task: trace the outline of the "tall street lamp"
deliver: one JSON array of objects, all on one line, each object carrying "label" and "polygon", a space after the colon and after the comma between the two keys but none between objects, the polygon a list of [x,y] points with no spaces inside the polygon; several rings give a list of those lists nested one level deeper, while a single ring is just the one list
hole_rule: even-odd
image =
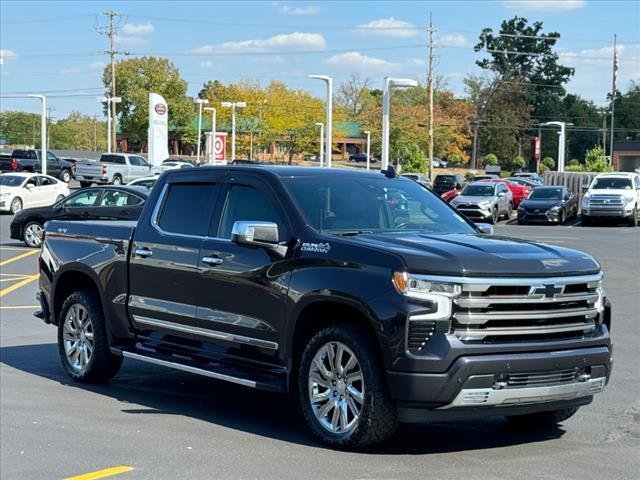
[{"label": "tall street lamp", "polygon": [[319,138],[320,154],[319,158],[320,160],[320,166],[322,169],[323,165],[324,147],[323,143],[324,131],[324,124],[321,122],[316,122],[315,125],[316,126],[320,127],[320,134]]},{"label": "tall street lamp", "polygon": [[[121,97],[109,97],[106,96],[97,98],[103,103],[106,103],[107,107],[107,153],[112,153],[112,118],[109,112],[111,112],[111,104],[121,103],[122,99]],[[116,124],[113,125],[113,130],[116,131]],[[117,146],[113,145],[114,148],[117,152]],[[115,115],[113,118],[116,119]]]},{"label": "tall street lamp", "polygon": [[215,107],[204,107],[205,112],[206,111],[211,111],[212,113],[211,132],[212,137],[211,140],[211,150],[212,148],[211,155],[213,156],[212,161],[215,162],[215,149],[216,127],[217,129],[216,122],[216,116],[217,112]]},{"label": "tall street lamp", "polygon": [[222,107],[231,108],[232,110],[232,161],[236,159],[236,108],[246,108],[246,102],[221,102]]},{"label": "tall street lamp", "polygon": [[363,134],[364,132],[367,136],[366,153],[367,160],[366,158],[366,169],[370,171],[370,131],[364,131]]},{"label": "tall street lamp", "polygon": [[36,98],[40,99],[41,103],[41,173],[46,176],[47,170],[47,161],[46,128],[46,98],[44,95],[34,94],[29,94],[28,97],[32,98]]},{"label": "tall street lamp", "polygon": [[326,106],[326,118],[325,122],[326,126],[326,140],[325,149],[327,161],[326,162],[326,166],[330,168],[332,167],[332,81],[332,77],[325,75],[309,75],[310,78],[321,80],[325,82],[327,87]]},{"label": "tall street lamp", "polygon": [[558,172],[563,172],[565,165],[566,138],[566,125],[573,125],[573,123],[569,123],[558,121],[551,121],[549,122],[542,123],[539,125],[546,126],[558,126],[560,127],[558,147]]},{"label": "tall street lamp", "polygon": [[208,100],[206,99],[197,98],[195,101],[196,104],[198,104],[198,124],[197,147],[197,157],[196,161],[199,165],[200,161],[201,141],[201,131],[202,113],[203,105],[208,104]]},{"label": "tall street lamp", "polygon": [[384,170],[388,169],[389,159],[389,122],[390,100],[390,90],[394,88],[407,88],[416,87],[418,84],[416,80],[409,79],[384,77],[383,82],[383,98],[382,121],[382,164],[381,169]]}]

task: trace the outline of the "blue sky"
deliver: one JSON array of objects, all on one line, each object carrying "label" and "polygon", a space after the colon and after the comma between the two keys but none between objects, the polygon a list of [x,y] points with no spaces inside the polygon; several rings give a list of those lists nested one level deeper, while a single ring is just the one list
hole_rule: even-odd
[{"label": "blue sky", "polygon": [[[463,95],[462,78],[469,73],[480,73],[474,62],[480,57],[472,49],[482,28],[491,26],[496,32],[501,21],[517,15],[544,22],[544,32],[559,31],[563,38],[557,44],[563,63],[577,69],[568,89],[602,105],[611,86],[612,34],[618,33],[620,64],[619,87],[626,89],[631,79],[640,80],[640,1],[535,0],[402,2],[398,1],[302,2],[281,1],[249,2],[168,2],[150,1],[36,2],[3,0],[0,6],[0,82],[2,95],[47,92],[54,117],[63,117],[73,109],[93,115],[102,113],[97,98],[102,88],[101,73],[107,58],[102,52],[107,48],[107,38],[97,33],[96,28],[105,25],[104,11],[113,10],[122,13],[117,48],[133,55],[148,54],[166,56],[176,64],[189,84],[189,93],[194,96],[207,79],[218,79],[226,83],[244,78],[260,80],[265,83],[273,79],[283,80],[292,87],[306,89],[319,97],[325,95],[322,83],[307,78],[308,74],[330,74],[337,84],[354,72],[378,86],[386,75],[424,79],[426,75],[427,35],[424,29],[432,12],[438,46],[436,71],[458,95]],[[38,112],[39,104],[33,99],[1,98],[0,109]],[[63,97],[80,92],[86,96]]]}]

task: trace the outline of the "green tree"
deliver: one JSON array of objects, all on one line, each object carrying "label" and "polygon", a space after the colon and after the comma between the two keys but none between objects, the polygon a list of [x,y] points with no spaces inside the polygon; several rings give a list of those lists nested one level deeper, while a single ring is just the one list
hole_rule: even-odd
[{"label": "green tree", "polygon": [[2,111],[0,114],[0,137],[4,138],[9,145],[34,145],[40,148],[40,126],[41,122],[40,115],[17,111]]},{"label": "green tree", "polygon": [[601,146],[598,146],[586,151],[585,160],[585,171],[594,172],[606,172],[613,171],[605,155],[603,150]]},{"label": "green tree", "polygon": [[49,126],[50,142],[49,140],[49,148],[77,150],[85,150],[90,151],[95,149],[99,151],[106,150],[106,140],[107,128],[106,121],[98,121],[95,117],[83,114],[73,110],[68,116]]},{"label": "green tree", "polygon": [[550,170],[554,168],[555,166],[555,160],[551,157],[544,157],[541,162],[542,164],[543,165],[547,167],[547,170]]},{"label": "green tree", "polygon": [[[121,60],[116,65],[116,74],[117,96],[122,97],[122,103],[118,105],[120,120],[120,125],[123,131],[127,133],[133,143],[147,144],[148,114],[149,93],[157,93],[163,96],[168,103],[169,124],[179,131],[184,131],[193,118],[195,108],[192,100],[186,96],[187,90],[187,82],[182,79],[176,66],[167,59],[149,56]],[[105,86],[110,86],[111,69],[108,64],[103,73],[103,82]]]},{"label": "green tree", "polygon": [[509,166],[512,171],[514,170],[518,170],[524,168],[526,165],[526,161],[523,156],[517,155],[511,161]]},{"label": "green tree", "polygon": [[496,155],[492,153],[488,153],[490,154],[485,155],[484,160],[485,165],[496,165],[499,163]]},{"label": "green tree", "polygon": [[405,143],[400,146],[399,149],[402,171],[404,172],[425,173],[427,170],[428,161],[425,154],[416,143]]},{"label": "green tree", "polygon": [[452,153],[447,156],[447,163],[448,167],[455,168],[461,165],[462,163],[462,159],[459,155],[455,154]]}]

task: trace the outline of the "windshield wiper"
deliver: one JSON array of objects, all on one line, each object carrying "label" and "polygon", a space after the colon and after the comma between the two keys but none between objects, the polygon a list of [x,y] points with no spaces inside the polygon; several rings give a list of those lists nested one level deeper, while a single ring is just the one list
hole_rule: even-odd
[{"label": "windshield wiper", "polygon": [[362,234],[374,233],[370,230],[351,230],[349,231],[332,232],[333,235],[346,236],[356,236]]}]

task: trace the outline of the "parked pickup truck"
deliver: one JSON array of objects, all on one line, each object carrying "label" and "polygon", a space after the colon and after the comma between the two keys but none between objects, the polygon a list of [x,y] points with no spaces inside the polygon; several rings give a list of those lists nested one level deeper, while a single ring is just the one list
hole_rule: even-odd
[{"label": "parked pickup truck", "polygon": [[[4,157],[0,158],[0,170],[3,172],[24,172],[41,173],[42,161],[41,163],[42,150],[15,149],[9,157]],[[68,184],[75,175],[76,169],[75,160],[60,158],[51,151],[47,151],[47,174],[57,178]]]},{"label": "parked pickup truck", "polygon": [[[310,429],[325,443],[338,447],[359,447],[389,440],[399,422],[426,422],[498,415],[535,428],[564,421],[605,388],[611,370],[611,309],[603,291],[600,264],[583,252],[489,234],[491,226],[477,227],[424,187],[389,170],[382,173],[296,167],[220,166],[168,171],[159,178],[137,222],[48,222],[39,261],[41,311],[35,315],[57,326],[61,363],[70,377],[81,382],[104,381],[117,373],[124,358],[131,358],[253,388],[294,393]],[[403,209],[391,201],[403,197]]]},{"label": "parked pickup truck", "polygon": [[83,188],[95,184],[108,184],[119,185],[128,183],[139,178],[149,176],[152,168],[145,158],[139,155],[119,153],[110,153],[108,154],[102,154],[98,161],[85,161],[77,163],[77,167],[76,178],[80,183]]},{"label": "parked pickup truck", "polygon": [[614,218],[625,221],[631,226],[638,226],[640,211],[640,174],[629,172],[600,173],[585,190],[581,206],[581,225],[590,225],[595,219]]}]

